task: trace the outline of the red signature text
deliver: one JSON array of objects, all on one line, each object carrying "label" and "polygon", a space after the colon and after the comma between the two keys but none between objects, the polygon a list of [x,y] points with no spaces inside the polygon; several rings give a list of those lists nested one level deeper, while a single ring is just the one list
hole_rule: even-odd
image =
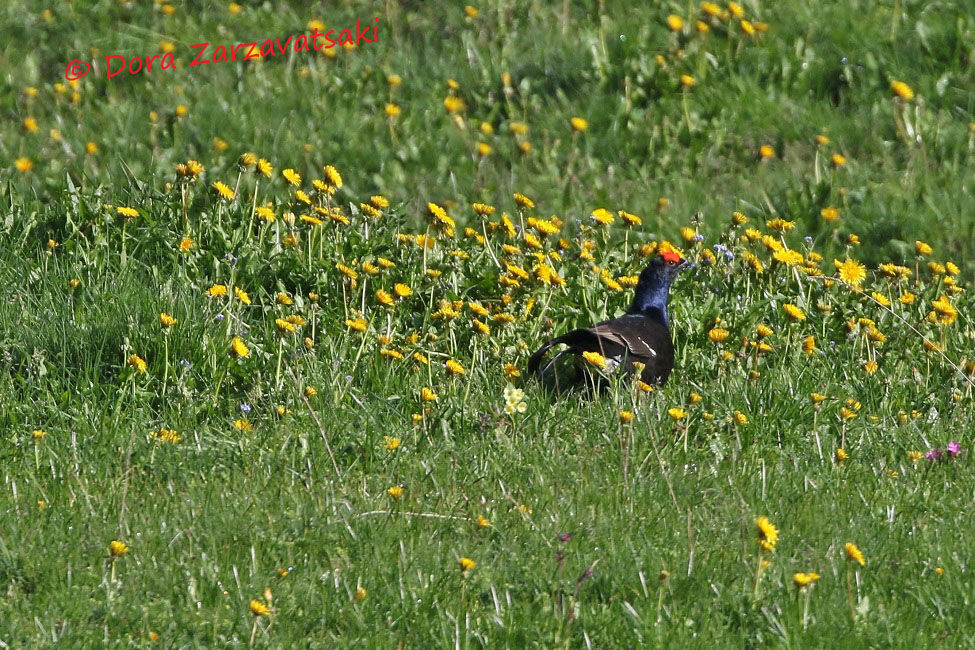
[{"label": "red signature text", "polygon": [[[190,67],[212,63],[244,61],[284,55],[290,52],[308,52],[329,49],[338,45],[355,45],[378,42],[378,16],[375,25],[363,27],[358,19],[354,29],[330,30],[322,32],[316,27],[311,35],[303,34],[289,36],[283,42],[280,38],[230,45],[216,45],[211,50],[211,42],[189,45],[195,54],[190,62]],[[106,67],[106,78],[112,78],[126,71],[131,75],[152,71],[154,67],[161,70],[174,69],[176,65],[173,52],[143,58],[138,56],[128,58],[122,55],[109,55],[105,57]],[[68,68],[73,71],[77,65],[86,66],[83,62],[73,61]],[[88,73],[85,68],[80,76]]]}]

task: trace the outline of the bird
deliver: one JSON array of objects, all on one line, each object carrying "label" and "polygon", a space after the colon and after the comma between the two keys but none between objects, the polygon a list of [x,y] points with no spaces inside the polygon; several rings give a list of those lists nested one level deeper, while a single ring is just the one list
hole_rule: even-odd
[{"label": "bird", "polygon": [[[556,390],[575,386],[584,381],[594,388],[592,374],[584,371],[583,352],[597,353],[604,357],[607,372],[623,371],[629,375],[639,371],[640,379],[646,383],[662,385],[668,380],[674,365],[674,349],[669,326],[668,304],[671,285],[681,270],[690,265],[674,251],[665,251],[648,264],[640,274],[631,305],[622,316],[597,323],[592,327],[576,329],[546,342],[530,357],[527,367],[529,374],[553,384]],[[575,371],[564,378],[559,378],[559,367],[554,364],[567,352],[576,356]],[[550,349],[559,344],[567,345],[542,367],[542,362]]]}]

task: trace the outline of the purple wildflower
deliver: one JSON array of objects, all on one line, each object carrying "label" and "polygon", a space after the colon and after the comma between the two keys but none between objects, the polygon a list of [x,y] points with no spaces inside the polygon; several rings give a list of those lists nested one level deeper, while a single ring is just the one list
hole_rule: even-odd
[{"label": "purple wildflower", "polygon": [[946,449],[948,453],[951,457],[957,457],[961,452],[961,447],[960,443],[956,441],[948,442]]},{"label": "purple wildflower", "polygon": [[925,452],[925,458],[933,462],[941,459],[941,450],[937,448]]}]

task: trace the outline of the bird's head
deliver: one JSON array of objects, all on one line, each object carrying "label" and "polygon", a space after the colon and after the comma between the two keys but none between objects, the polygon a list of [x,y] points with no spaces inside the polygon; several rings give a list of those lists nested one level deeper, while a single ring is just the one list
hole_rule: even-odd
[{"label": "bird's head", "polygon": [[690,264],[674,251],[666,251],[649,263],[647,267],[641,272],[636,289],[633,302],[627,313],[657,314],[666,324],[667,320],[667,305],[670,287],[677,275]]},{"label": "bird's head", "polygon": [[640,283],[651,284],[657,285],[662,284],[669,287],[680,271],[690,266],[688,261],[681,258],[679,254],[673,251],[667,251],[662,253],[649,264],[641,274],[640,279]]}]

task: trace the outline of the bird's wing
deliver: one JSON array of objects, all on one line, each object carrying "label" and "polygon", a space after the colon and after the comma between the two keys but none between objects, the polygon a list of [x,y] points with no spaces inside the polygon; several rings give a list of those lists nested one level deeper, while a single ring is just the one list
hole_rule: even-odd
[{"label": "bird's wing", "polygon": [[531,357],[528,364],[529,373],[543,374],[550,364],[539,373],[539,367],[548,350],[559,343],[567,345],[572,352],[597,352],[606,358],[621,362],[624,357],[647,364],[643,377],[655,379],[669,374],[673,353],[668,331],[657,323],[641,315],[625,315],[616,319],[602,322],[590,328],[576,329],[543,344]]},{"label": "bird's wing", "polygon": [[607,358],[621,357],[628,348],[627,341],[612,330],[602,329],[598,327],[576,329],[567,333],[554,341],[564,343],[577,352],[597,352]]},{"label": "bird's wing", "polygon": [[549,349],[558,344],[566,344],[572,352],[597,352],[607,358],[620,358],[628,348],[626,341],[611,331],[597,332],[597,327],[576,329],[543,344],[532,356],[529,360],[527,368],[530,373],[538,373],[539,366]]},{"label": "bird's wing", "polygon": [[617,319],[600,323],[592,328],[593,332],[601,338],[613,341],[623,346],[629,355],[638,358],[651,359],[658,356],[658,352],[648,341],[654,332],[649,320],[641,316],[624,316]]}]

